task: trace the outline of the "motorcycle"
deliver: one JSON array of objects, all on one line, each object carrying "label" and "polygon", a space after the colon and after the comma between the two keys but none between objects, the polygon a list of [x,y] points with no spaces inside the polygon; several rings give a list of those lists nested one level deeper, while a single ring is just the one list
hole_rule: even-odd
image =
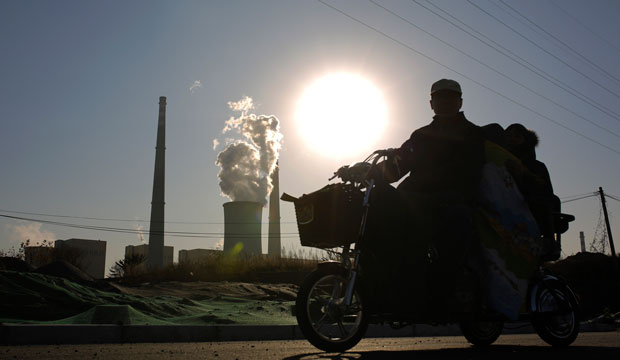
[{"label": "motorcycle", "polygon": [[[417,323],[438,324],[458,323],[465,338],[474,346],[486,346],[491,344],[501,335],[505,322],[514,320],[484,304],[485,290],[481,288],[475,264],[471,260],[472,248],[454,248],[454,243],[447,247],[438,240],[429,237],[425,240],[411,234],[412,223],[406,202],[394,187],[384,181],[378,168],[378,161],[390,157],[392,150],[378,150],[365,160],[352,166],[343,166],[333,174],[343,182],[328,185],[322,189],[297,199],[284,193],[281,200],[294,202],[302,246],[328,249],[336,260],[321,261],[315,270],[306,277],[299,289],[294,310],[299,327],[308,341],[319,349],[329,352],[343,352],[355,346],[364,336],[369,324],[390,324],[394,329]],[[569,346],[576,338],[579,331],[578,298],[567,283],[558,276],[543,268],[542,263],[537,265],[527,281],[527,292],[517,320],[529,320],[540,337],[549,344],[555,346]],[[559,213],[553,216],[556,224],[555,245],[559,249],[561,234],[566,231],[573,216]]]}]

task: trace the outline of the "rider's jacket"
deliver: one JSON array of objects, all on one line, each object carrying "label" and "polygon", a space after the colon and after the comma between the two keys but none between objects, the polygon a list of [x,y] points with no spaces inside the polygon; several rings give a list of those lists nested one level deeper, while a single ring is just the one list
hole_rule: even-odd
[{"label": "rider's jacket", "polygon": [[398,188],[406,191],[432,193],[448,193],[464,201],[471,201],[474,197],[479,185],[481,169],[484,162],[484,143],[485,137],[481,128],[466,119],[462,111],[453,116],[435,116],[430,124],[413,132],[409,139],[396,151],[392,161],[387,161],[384,167],[388,181],[393,183],[411,171],[411,176],[404,181]]}]

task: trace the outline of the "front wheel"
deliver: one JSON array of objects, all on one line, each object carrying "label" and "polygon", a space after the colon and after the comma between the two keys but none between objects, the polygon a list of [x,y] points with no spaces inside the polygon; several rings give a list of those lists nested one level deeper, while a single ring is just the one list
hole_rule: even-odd
[{"label": "front wheel", "polygon": [[460,328],[462,333],[468,341],[475,346],[486,346],[490,345],[497,340],[497,339],[501,334],[503,330],[503,321],[491,321],[469,320],[460,322]]},{"label": "front wheel", "polygon": [[577,300],[571,289],[564,283],[557,279],[542,280],[533,290],[535,292],[532,294],[536,302],[533,307],[532,324],[536,332],[544,341],[553,346],[569,346],[576,338],[579,331],[578,306]]},{"label": "front wheel", "polygon": [[306,278],[300,288],[298,293],[295,306],[297,321],[302,332],[309,342],[319,349],[329,352],[343,352],[355,346],[365,334],[368,326],[367,316],[363,310],[362,301],[358,291],[354,291],[351,303],[348,307],[345,303],[345,296],[348,280],[344,269],[334,267],[318,268]]}]

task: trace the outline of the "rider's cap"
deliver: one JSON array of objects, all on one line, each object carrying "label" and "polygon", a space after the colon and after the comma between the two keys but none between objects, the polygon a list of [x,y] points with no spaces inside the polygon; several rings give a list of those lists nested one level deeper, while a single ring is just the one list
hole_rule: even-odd
[{"label": "rider's cap", "polygon": [[459,94],[462,94],[461,88],[459,84],[459,83],[454,80],[448,79],[441,79],[434,83],[431,88],[431,95],[439,91],[450,91],[455,92]]}]

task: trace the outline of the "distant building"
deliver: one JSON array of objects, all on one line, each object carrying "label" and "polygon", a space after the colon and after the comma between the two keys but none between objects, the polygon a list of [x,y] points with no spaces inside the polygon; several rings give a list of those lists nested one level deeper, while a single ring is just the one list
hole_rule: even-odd
[{"label": "distant building", "polygon": [[79,239],[72,238],[67,240],[55,240],[55,246],[58,258],[64,259],[72,263],[95,279],[100,279],[104,278],[105,273],[106,241],[97,240]]},{"label": "distant building", "polygon": [[[146,261],[148,258],[149,244],[143,244],[141,245],[130,245],[125,247],[125,259],[135,255],[143,255]],[[167,266],[173,264],[173,253],[174,249],[173,246],[164,246],[163,261],[163,266]],[[146,266],[146,262],[145,262],[143,266]]]},{"label": "distant building", "polygon": [[188,263],[197,263],[205,261],[208,261],[209,258],[218,256],[223,253],[221,250],[205,249],[193,249],[191,250],[180,250],[178,260],[179,264]]},{"label": "distant building", "polygon": [[51,262],[54,256],[54,248],[50,246],[26,246],[24,250],[25,261],[29,264],[35,268],[45,265]]}]

